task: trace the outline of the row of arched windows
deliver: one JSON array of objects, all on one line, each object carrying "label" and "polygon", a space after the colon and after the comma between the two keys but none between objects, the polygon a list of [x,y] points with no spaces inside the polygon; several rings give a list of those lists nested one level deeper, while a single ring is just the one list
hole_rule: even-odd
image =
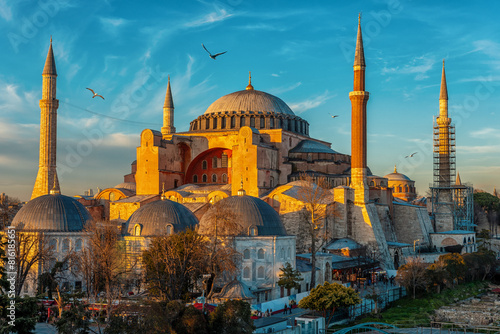
[{"label": "row of arched windows", "polygon": [[[257,279],[265,279],[265,270],[264,266],[259,266],[257,269]],[[246,279],[250,279],[251,277],[251,272],[250,267],[246,266],[243,270],[243,278]]]},{"label": "row of arched windows", "polygon": [[[63,242],[58,242],[59,240],[54,238],[49,241],[49,247],[53,249],[51,250],[54,252],[62,251],[60,252],[69,252],[71,248],[71,239],[66,238],[61,241]],[[74,247],[74,251],[80,251],[82,248],[83,244],[83,240],[80,238],[75,241]],[[60,243],[60,248],[59,246]]]},{"label": "row of arched windows", "polygon": [[[227,176],[228,175],[224,173],[221,177],[221,183],[227,183],[228,181]],[[217,183],[218,179],[217,175],[216,174],[212,174],[211,178],[211,182],[213,183]],[[208,178],[207,174],[202,174],[201,181],[203,183],[204,183],[208,182]],[[193,177],[192,182],[194,183],[198,183],[199,181],[198,175],[194,174]]]},{"label": "row of arched windows", "polygon": [[[191,130],[227,129],[234,129],[238,126],[239,127],[248,126],[255,128],[257,123],[261,129],[268,128],[270,129],[279,128],[308,135],[308,127],[306,122],[301,119],[291,119],[283,118],[285,119],[269,117],[269,124],[266,125],[266,116],[252,116],[243,115],[239,116],[231,116],[229,122],[227,121],[227,117],[218,117],[210,118],[202,115],[201,118],[196,120],[191,123]],[[220,120],[220,128],[219,125],[219,118]]]}]

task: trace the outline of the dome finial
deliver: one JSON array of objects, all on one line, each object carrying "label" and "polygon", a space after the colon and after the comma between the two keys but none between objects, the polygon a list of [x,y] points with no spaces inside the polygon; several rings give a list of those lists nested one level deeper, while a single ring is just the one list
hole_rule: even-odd
[{"label": "dome finial", "polygon": [[51,196],[52,195],[56,195],[61,193],[60,192],[56,185],[56,179],[54,176],[54,180],[53,187],[50,191]]},{"label": "dome finial", "polygon": [[394,169],[394,173],[397,173],[397,170],[396,165],[395,163]]},{"label": "dome finial", "polygon": [[163,181],[162,186],[162,190],[161,199],[162,201],[166,199],[165,193],[164,186],[165,183]]},{"label": "dome finial", "polygon": [[243,187],[243,177],[241,177],[240,185],[240,189],[238,191],[238,196],[245,196],[246,194],[246,192]]},{"label": "dome finial", "polygon": [[247,87],[246,86],[246,90],[254,90],[254,89],[251,83],[251,71],[249,71],[249,83]]}]

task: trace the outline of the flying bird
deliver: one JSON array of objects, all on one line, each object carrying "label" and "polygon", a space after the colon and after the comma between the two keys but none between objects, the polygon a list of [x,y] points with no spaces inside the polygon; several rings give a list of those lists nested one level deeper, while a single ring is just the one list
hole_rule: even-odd
[{"label": "flying bird", "polygon": [[406,158],[410,158],[414,156],[414,155],[418,153],[419,152],[415,152],[411,154],[410,155],[405,157]]},{"label": "flying bird", "polygon": [[338,115],[333,115],[330,113],[329,113],[332,118],[335,118],[340,116]]},{"label": "flying bird", "polygon": [[104,97],[103,96],[96,93],[90,88],[85,88],[89,90],[93,93],[92,99],[93,98],[97,97],[95,96],[100,97],[104,100]]},{"label": "flying bird", "polygon": [[209,57],[215,60],[216,60],[216,57],[226,53],[228,51],[220,52],[222,53],[217,53],[213,55],[209,52],[202,42],[202,46],[209,55]]}]

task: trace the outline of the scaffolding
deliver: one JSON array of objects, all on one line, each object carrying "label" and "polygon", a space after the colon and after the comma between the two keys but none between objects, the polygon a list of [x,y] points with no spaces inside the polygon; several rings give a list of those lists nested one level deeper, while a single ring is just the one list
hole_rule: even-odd
[{"label": "scaffolding", "polygon": [[455,128],[454,124],[444,125],[438,125],[435,117],[434,121],[433,132],[433,187],[450,187],[456,176],[456,159],[455,136]]},{"label": "scaffolding", "polygon": [[461,184],[448,187],[430,187],[431,193],[431,206],[432,216],[434,220],[436,233],[440,230],[436,228],[437,222],[444,222],[449,221],[449,228],[454,230],[473,231],[475,226],[473,218],[473,187],[469,184]]},{"label": "scaffolding", "polygon": [[454,230],[474,231],[473,214],[473,187],[469,184],[461,184],[460,180],[455,181],[456,173],[455,125],[451,124],[438,124],[435,117],[433,127],[433,183],[430,187],[431,193],[431,210],[436,232],[453,229]]}]

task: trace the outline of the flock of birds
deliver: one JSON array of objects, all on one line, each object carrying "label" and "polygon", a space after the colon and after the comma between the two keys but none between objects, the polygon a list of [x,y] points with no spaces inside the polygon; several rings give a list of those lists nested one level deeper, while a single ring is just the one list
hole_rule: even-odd
[{"label": "flock of birds", "polygon": [[[208,54],[211,59],[216,60],[217,57],[226,53],[228,52],[226,51],[213,54],[205,47],[203,43],[201,44],[203,48]],[[96,93],[93,89],[89,88],[85,88],[88,90],[93,94],[92,98],[99,97],[105,100],[105,98],[101,95]],[[404,157],[407,158],[411,158],[416,154],[419,152],[415,152],[411,154]],[[340,116],[338,115],[333,115],[330,113],[328,114],[334,119],[338,117]]]}]

